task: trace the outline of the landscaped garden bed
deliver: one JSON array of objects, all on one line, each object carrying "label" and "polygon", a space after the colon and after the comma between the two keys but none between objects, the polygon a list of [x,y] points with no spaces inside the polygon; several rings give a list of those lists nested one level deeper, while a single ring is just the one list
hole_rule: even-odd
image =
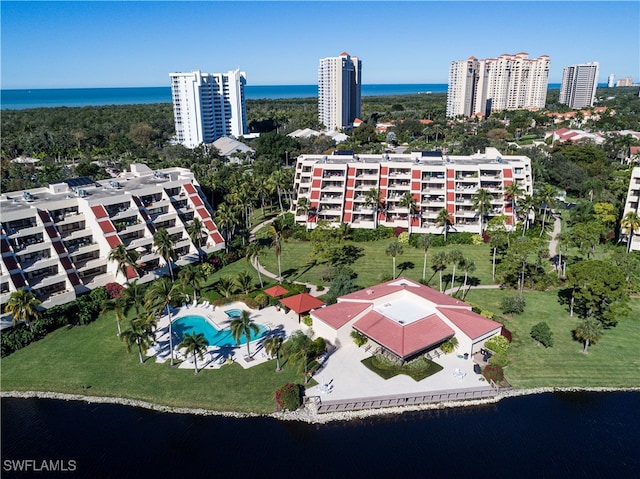
[{"label": "landscaped garden bed", "polygon": [[442,370],[444,368],[438,364],[423,357],[417,359],[402,365],[385,357],[380,355],[376,355],[363,360],[362,364],[377,374],[384,379],[389,379],[399,374],[406,374],[416,381],[420,381]]}]

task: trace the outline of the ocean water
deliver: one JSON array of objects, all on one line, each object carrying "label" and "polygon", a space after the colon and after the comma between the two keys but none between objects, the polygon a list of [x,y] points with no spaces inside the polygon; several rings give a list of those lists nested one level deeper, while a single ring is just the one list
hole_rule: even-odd
[{"label": "ocean water", "polygon": [[[269,417],[236,418],[163,413],[126,406],[42,399],[2,399],[1,448],[3,477],[84,477],[94,478],[225,477],[266,479],[284,477],[325,478],[419,478],[450,477],[551,478],[640,478],[640,392],[576,392],[546,394],[509,398],[492,405],[410,413],[319,425],[296,422],[281,422]],[[54,461],[75,471],[56,474],[16,474],[15,468],[26,460],[41,466],[43,461]]]},{"label": "ocean water", "polygon": [[[134,88],[85,88],[63,89],[24,89],[0,90],[0,109],[21,109],[47,107],[73,107],[107,105],[165,103],[171,103],[171,92],[170,87],[138,87]],[[257,86],[247,85],[245,92],[247,99],[317,98],[318,93],[318,85],[289,85]],[[424,93],[442,93],[447,91],[447,84],[374,84],[362,86],[362,96],[374,96],[397,95]]]}]

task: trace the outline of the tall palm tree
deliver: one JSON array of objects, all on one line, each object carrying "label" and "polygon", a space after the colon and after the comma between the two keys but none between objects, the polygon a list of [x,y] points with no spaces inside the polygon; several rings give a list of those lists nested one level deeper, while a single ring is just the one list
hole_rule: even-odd
[{"label": "tall palm tree", "polygon": [[228,252],[228,245],[231,240],[232,234],[234,227],[238,224],[238,220],[233,209],[229,205],[225,203],[221,203],[218,208],[215,214],[215,221],[217,225],[225,231],[225,248]]},{"label": "tall palm tree", "polygon": [[283,342],[283,338],[279,336],[272,336],[264,340],[263,345],[266,353],[273,357],[274,355],[276,358],[276,372],[281,371],[280,358],[280,352]]},{"label": "tall palm tree", "polygon": [[524,220],[523,231],[522,236],[524,236],[526,231],[530,226],[530,222],[531,214],[535,208],[536,201],[532,195],[526,195],[521,198],[521,207],[522,205],[521,211],[523,212]]},{"label": "tall palm tree", "polygon": [[146,292],[146,286],[138,282],[138,280],[134,280],[128,284],[121,292],[121,297],[124,303],[124,311],[126,316],[128,314],[132,307],[136,310],[136,315],[140,315],[140,308],[144,305]]},{"label": "tall palm tree", "polygon": [[465,260],[460,250],[452,250],[447,254],[447,258],[448,262],[452,264],[452,271],[451,288],[453,288],[455,280],[456,268],[459,265]]},{"label": "tall palm tree", "polygon": [[128,351],[130,352],[133,345],[137,345],[139,356],[139,360],[140,364],[144,364],[144,359],[142,351],[148,349],[155,340],[155,334],[148,316],[142,316],[130,321],[130,329],[126,330],[121,333],[120,337],[125,343]]},{"label": "tall palm tree", "polygon": [[451,218],[449,213],[446,208],[442,208],[438,213],[436,218],[436,222],[439,226],[443,226],[444,236],[444,240],[446,244],[447,238],[447,234],[449,229],[451,225]]},{"label": "tall palm tree", "polygon": [[378,224],[378,214],[379,210],[383,208],[384,203],[381,197],[381,193],[379,189],[375,188],[370,188],[365,194],[365,207],[371,207],[373,210],[374,228],[377,228]]},{"label": "tall palm tree", "polygon": [[392,257],[393,269],[393,278],[396,279],[396,257],[403,254],[404,249],[402,245],[397,241],[393,241],[395,242],[390,243],[385,250],[386,255]]},{"label": "tall palm tree", "polygon": [[484,218],[487,216],[488,212],[492,210],[492,206],[491,202],[493,197],[487,189],[480,188],[473,196],[473,201],[472,206],[478,211],[480,219],[480,233],[482,234],[484,231]]},{"label": "tall palm tree", "polygon": [[434,255],[433,260],[432,268],[434,271],[434,275],[437,271],[439,274],[439,291],[443,293],[443,283],[442,272],[446,269],[448,262],[448,258],[446,252],[440,251]]},{"label": "tall palm tree", "polygon": [[410,192],[405,192],[401,198],[399,202],[399,206],[403,208],[407,208],[408,212],[408,232],[411,236],[412,217],[416,216],[419,211],[419,207],[417,201]]},{"label": "tall palm tree", "polygon": [[583,353],[587,353],[590,344],[594,344],[602,337],[602,325],[598,320],[590,318],[583,321],[577,326],[574,332],[576,338],[584,342],[584,346]]},{"label": "tall palm tree", "polygon": [[254,241],[248,245],[245,251],[245,259],[251,263],[255,262],[255,268],[258,274],[259,279],[261,288],[265,287],[264,286],[260,270],[260,266],[259,259],[261,253],[264,248],[264,245],[258,241]]},{"label": "tall palm tree", "polygon": [[12,318],[12,325],[16,326],[19,321],[24,321],[27,326],[31,329],[31,321],[38,319],[41,315],[38,307],[41,303],[31,291],[25,289],[21,289],[11,293],[5,307],[5,312],[11,314]]},{"label": "tall palm tree", "polygon": [[202,249],[201,251],[203,233],[205,230],[204,226],[202,222],[199,218],[195,217],[194,218],[187,227],[187,232],[190,239],[192,243],[196,246],[198,252],[198,256],[201,262],[202,260]]},{"label": "tall palm tree", "polygon": [[623,218],[621,222],[621,226],[623,230],[628,231],[627,246],[627,253],[629,253],[631,249],[632,242],[635,231],[640,230],[640,215],[636,212],[632,211],[628,211]]},{"label": "tall palm tree", "polygon": [[231,297],[237,290],[237,286],[235,282],[232,278],[226,276],[221,278],[216,282],[216,287],[219,293],[226,298]]},{"label": "tall palm tree", "polygon": [[177,285],[165,277],[155,281],[151,285],[147,290],[145,308],[149,311],[155,313],[159,313],[164,310],[168,316],[169,324],[170,363],[172,367],[174,364],[173,338],[171,306],[180,303],[184,297],[179,290]]},{"label": "tall palm tree", "polygon": [[236,280],[237,287],[242,291],[244,291],[247,296],[252,286],[253,280],[252,276],[246,271],[242,271],[238,273]]},{"label": "tall palm tree", "polygon": [[271,223],[269,227],[269,231],[272,237],[272,245],[277,258],[278,266],[278,279],[280,283],[282,281],[281,258],[282,247],[282,243],[287,227],[282,217],[278,217]]},{"label": "tall palm tree", "polygon": [[514,225],[517,220],[517,204],[519,199],[521,198],[524,191],[518,184],[516,181],[513,181],[504,187],[504,197],[511,202]]},{"label": "tall palm tree", "polygon": [[196,333],[195,330],[192,334],[186,333],[183,337],[182,342],[178,345],[178,349],[184,348],[186,351],[186,355],[192,354],[194,361],[194,376],[199,373],[197,362],[198,357],[202,360],[209,344],[203,333]]},{"label": "tall palm tree", "polygon": [[124,318],[125,320],[126,312],[126,306],[125,301],[121,295],[120,297],[105,301],[101,313],[104,314],[113,310],[117,324],[117,336],[120,336],[122,332],[121,327],[121,323]]},{"label": "tall palm tree", "polygon": [[289,360],[294,363],[301,363],[303,367],[302,367],[306,384],[308,383],[309,375],[309,356],[312,345],[312,339],[300,330],[298,330],[291,334],[291,335],[287,342],[287,348]]},{"label": "tall palm tree", "polygon": [[138,256],[137,252],[127,250],[124,244],[121,243],[111,250],[108,256],[108,261],[116,261],[118,264],[117,269],[117,273],[121,273],[125,278],[125,282],[128,283],[129,279],[127,273],[127,268],[131,267],[137,274],[139,270],[136,262]]},{"label": "tall palm tree", "polygon": [[153,243],[156,253],[161,256],[169,268],[170,276],[173,283],[174,277],[172,265],[173,261],[177,258],[174,248],[174,242],[169,235],[166,229],[160,227],[153,236]]},{"label": "tall palm tree", "polygon": [[242,310],[240,317],[232,319],[230,325],[232,336],[238,345],[243,335],[245,336],[247,349],[247,356],[249,359],[251,355],[250,350],[251,333],[257,334],[259,331],[258,325],[252,320],[248,311]]},{"label": "tall palm tree", "polygon": [[461,288],[463,291],[463,293],[466,297],[467,289],[466,291],[468,278],[469,273],[473,273],[476,269],[476,262],[469,258],[463,258],[462,262],[460,263],[460,267],[464,273],[464,280],[463,284],[459,287],[457,292],[460,292]]},{"label": "tall palm tree", "polygon": [[202,286],[202,284],[206,279],[206,273],[202,268],[192,264],[187,264],[179,271],[178,276],[181,281],[183,292],[186,294],[189,285],[193,286],[193,293],[194,301],[197,301],[197,295]]},{"label": "tall palm tree", "polygon": [[556,188],[546,183],[538,193],[538,199],[539,203],[544,203],[544,209],[542,223],[542,227],[540,235],[544,234],[545,228],[546,219],[548,214],[555,203],[555,198],[557,194]]},{"label": "tall palm tree", "polygon": [[425,281],[426,277],[427,254],[429,249],[434,243],[434,237],[430,234],[426,234],[422,235],[419,235],[415,243],[415,247],[423,250],[424,254],[422,280]]},{"label": "tall palm tree", "polygon": [[300,212],[304,214],[305,216],[305,226],[308,230],[308,226],[309,221],[308,214],[310,207],[309,199],[303,196],[298,198],[296,205],[296,214],[300,213]]}]

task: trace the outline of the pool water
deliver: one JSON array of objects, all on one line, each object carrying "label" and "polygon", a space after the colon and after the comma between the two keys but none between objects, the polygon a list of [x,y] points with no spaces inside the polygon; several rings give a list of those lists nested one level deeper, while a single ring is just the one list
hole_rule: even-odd
[{"label": "pool water", "polygon": [[[195,315],[184,316],[174,321],[172,327],[174,332],[177,333],[182,340],[185,334],[199,333],[203,333],[210,346],[225,347],[234,347],[238,345],[232,335],[230,328],[219,330],[203,317]],[[257,334],[251,333],[250,342],[262,338],[268,333],[268,329],[264,325],[257,324],[259,330]],[[246,336],[243,334],[240,339],[240,345],[246,344]]]},{"label": "pool water", "polygon": [[233,319],[236,318],[240,318],[242,315],[242,311],[239,309],[229,309],[231,310],[226,310],[225,313],[228,317]]}]

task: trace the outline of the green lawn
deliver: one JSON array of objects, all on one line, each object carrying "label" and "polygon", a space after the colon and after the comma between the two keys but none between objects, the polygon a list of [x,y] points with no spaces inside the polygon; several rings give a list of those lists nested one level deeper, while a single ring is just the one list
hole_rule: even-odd
[{"label": "green lawn", "polygon": [[237,364],[227,365],[217,370],[203,370],[197,375],[193,375],[193,370],[172,368],[167,364],[156,364],[152,359],[143,365],[139,365],[137,349],[128,354],[125,346],[116,335],[116,324],[112,316],[104,316],[90,325],[68,329],[64,328],[54,332],[43,339],[1,360],[2,374],[2,390],[33,390],[112,397],[124,397],[179,407],[207,408],[216,410],[267,413],[275,410],[274,391],[287,382],[301,382],[303,378],[293,367],[285,367],[281,373],[275,373],[275,360],[245,370]]},{"label": "green lawn", "polygon": [[[391,278],[393,273],[392,257],[385,255],[385,248],[396,239],[387,239],[374,242],[355,242],[350,243],[363,249],[363,256],[350,267],[357,272],[356,284],[362,287],[370,286]],[[291,239],[283,243],[281,259],[283,276],[288,280],[305,282],[318,285],[329,286],[321,281],[320,276],[326,265],[315,265],[310,255],[311,249],[311,243]],[[492,284],[491,276],[492,266],[491,249],[487,244],[477,246],[469,245],[450,245],[446,247],[434,247],[429,249],[427,264],[427,280],[434,274],[431,268],[431,260],[438,251],[460,250],[464,256],[473,259],[476,264],[476,270],[470,274],[470,279],[480,284]],[[424,253],[420,250],[405,244],[403,254],[396,258],[396,276],[403,276],[419,281],[422,277]],[[269,271],[277,273],[277,260],[273,249],[266,249],[260,259],[262,265]],[[456,286],[461,285],[464,278],[459,269],[456,273]],[[443,273],[443,278],[451,278],[452,269],[448,267]],[[438,288],[438,274],[431,279],[431,285]],[[409,263],[409,268],[403,270],[399,267],[403,263]]]},{"label": "green lawn", "polygon": [[[505,370],[505,376],[514,387],[524,388],[537,387],[638,387],[640,383],[640,354],[638,350],[640,343],[640,297],[631,301],[632,311],[627,318],[621,318],[617,326],[605,331],[600,341],[589,347],[588,354],[582,354],[583,344],[572,339],[572,331],[581,319],[576,317],[570,318],[568,311],[557,301],[557,291],[525,293],[526,305],[524,314],[507,319],[506,325],[514,337],[509,352],[510,363]],[[514,292],[495,290],[477,290],[469,292],[465,300],[499,314],[501,298]],[[538,347],[529,335],[532,325],[542,321],[547,322],[553,333],[554,346],[550,348]]]}]

